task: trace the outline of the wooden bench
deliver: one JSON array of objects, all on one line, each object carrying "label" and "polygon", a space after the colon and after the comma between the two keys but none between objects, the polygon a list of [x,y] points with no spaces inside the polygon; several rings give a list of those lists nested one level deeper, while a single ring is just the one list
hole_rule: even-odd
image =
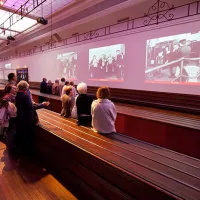
[{"label": "wooden bench", "polygon": [[[132,104],[141,106],[154,107],[154,108],[170,110],[187,113],[194,114],[200,114],[200,100],[199,95],[182,94],[178,93],[162,92],[151,91],[139,90],[119,88],[111,88],[112,100],[116,102],[119,102],[128,104]],[[97,86],[88,86],[88,93],[95,95],[98,88]],[[35,89],[39,90],[40,86],[40,82],[30,82],[30,88]],[[191,90],[195,86],[190,86]]]},{"label": "wooden bench", "polygon": [[158,200],[171,199],[200,200],[200,160],[195,159],[163,148],[145,143],[121,134],[114,134],[106,137],[94,132],[89,128],[77,126],[75,120],[62,118],[56,113],[42,108],[38,113],[40,121],[40,125],[37,129],[36,142],[36,147],[38,154],[43,162],[47,165],[63,184],[71,183],[72,191],[75,195],[81,199],[134,199],[145,200],[149,199]]},{"label": "wooden bench", "polygon": [[199,148],[200,140],[200,116],[183,113],[176,112],[157,109],[153,108],[129,105],[125,104],[118,104],[117,102],[116,107],[118,114],[116,122],[116,128],[118,132],[119,132],[146,142],[161,146],[193,157],[200,158],[200,152]]},{"label": "wooden bench", "polygon": [[[115,103],[116,109],[118,113],[116,123],[116,129],[119,133],[156,145],[176,151],[193,157],[200,158],[200,152],[199,148],[200,140],[200,116],[196,115],[164,110],[159,109],[126,104],[119,103]],[[46,97],[50,101],[51,105],[50,110],[60,113],[61,109],[61,101],[59,96],[45,94],[41,94],[38,90],[31,90],[34,100],[38,103],[38,96]]]}]

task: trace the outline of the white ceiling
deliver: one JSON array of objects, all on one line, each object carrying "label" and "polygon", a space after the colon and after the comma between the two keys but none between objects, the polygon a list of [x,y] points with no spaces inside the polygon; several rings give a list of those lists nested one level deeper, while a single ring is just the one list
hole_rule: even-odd
[{"label": "white ceiling", "polygon": [[[43,16],[46,17],[50,15],[51,13],[51,2],[52,4],[52,12],[54,13],[59,10],[68,5],[76,1],[77,0],[38,0],[39,4],[42,2],[44,2],[44,3],[33,11],[32,10],[31,15],[37,16],[42,16],[42,12],[43,14]],[[4,0],[5,2],[3,6],[3,7],[8,8],[13,10],[17,10],[18,9],[24,4],[27,2],[26,7],[27,8],[31,9],[33,5],[33,0],[28,0],[30,1],[24,0]],[[36,3],[36,0],[35,1]]]},{"label": "white ceiling", "polygon": [[[67,6],[77,1],[78,0],[38,0],[39,4],[42,3],[41,5],[36,8],[28,15],[22,19],[20,15],[18,14],[12,14],[20,8],[20,7],[26,3],[26,11],[27,9],[29,11],[33,9],[33,0],[28,0],[30,1],[24,0],[2,0],[4,1],[4,5],[0,7],[0,43],[7,39],[7,36],[15,36],[19,34],[28,29],[37,23],[36,19],[39,17],[45,17],[45,18],[51,15],[51,13],[53,14]],[[13,24],[14,25],[10,26],[10,21],[9,17],[12,16]]]},{"label": "white ceiling", "polygon": [[[8,20],[12,13],[2,10],[0,10],[0,22],[1,26],[0,31],[0,39],[6,39],[8,35],[9,36],[14,36],[20,33],[28,28],[32,26],[36,23],[36,20],[34,20],[30,18],[25,17],[22,19],[21,20],[21,16],[17,14],[13,14],[12,18],[13,20],[13,22],[17,22],[10,26],[10,20]],[[18,23],[17,21],[18,20],[19,20]]]}]

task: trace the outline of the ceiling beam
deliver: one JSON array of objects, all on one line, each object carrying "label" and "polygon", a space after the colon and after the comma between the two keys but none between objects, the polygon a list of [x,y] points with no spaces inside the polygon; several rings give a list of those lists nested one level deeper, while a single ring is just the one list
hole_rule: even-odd
[{"label": "ceiling beam", "polygon": [[[21,13],[20,12],[16,12],[16,11],[13,7],[13,9],[6,7],[2,6],[1,5],[0,10],[5,10],[3,11],[9,12],[13,14],[16,14],[21,15]],[[30,18],[36,20],[37,20],[37,17],[30,14],[25,17]],[[19,8],[18,7],[18,9],[19,9]]]},{"label": "ceiling beam", "polygon": [[[14,32],[20,34],[21,32],[14,30],[0,27],[0,30],[2,30]],[[0,33],[0,35],[1,35],[1,34]]]}]

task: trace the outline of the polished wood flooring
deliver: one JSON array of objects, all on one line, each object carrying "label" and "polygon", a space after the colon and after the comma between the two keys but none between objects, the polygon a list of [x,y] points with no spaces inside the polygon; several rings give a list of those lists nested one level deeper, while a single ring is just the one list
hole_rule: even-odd
[{"label": "polished wood flooring", "polygon": [[16,157],[9,155],[6,149],[6,145],[0,141],[0,159],[1,157],[0,164],[0,200],[65,200],[78,199],[60,183],[56,179],[55,177],[48,173],[48,171],[41,166],[35,158],[22,158],[20,159]]}]

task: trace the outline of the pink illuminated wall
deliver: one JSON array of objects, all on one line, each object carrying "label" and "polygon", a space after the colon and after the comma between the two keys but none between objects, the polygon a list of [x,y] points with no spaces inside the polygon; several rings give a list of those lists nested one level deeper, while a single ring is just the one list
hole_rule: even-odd
[{"label": "pink illuminated wall", "polygon": [[[200,21],[190,23],[187,23],[179,25],[131,34],[118,37],[114,35],[109,39],[103,39],[100,41],[90,41],[90,43],[84,44],[79,44],[76,46],[53,50],[48,52],[39,54],[10,61],[12,68],[16,69],[17,67],[21,68],[26,66],[29,70],[30,81],[35,81],[40,82],[44,76],[45,77],[53,81],[58,78],[62,78],[63,74],[68,73],[63,67],[64,62],[66,67],[67,60],[71,59],[70,56],[76,54],[77,62],[76,75],[73,79],[77,83],[83,81],[92,86],[97,86],[106,85],[115,88],[123,88],[141,90],[181,93],[190,94],[200,94],[200,92],[198,84],[194,85],[186,84],[172,84],[169,82],[168,84],[162,83],[146,83],[146,74],[145,74],[147,62],[146,63],[147,54],[146,50],[147,46],[147,40],[186,33],[196,32],[200,32]],[[123,74],[123,78],[118,78],[111,74],[109,78],[102,75],[104,77],[98,77],[97,79],[91,80],[91,72],[89,66],[91,62],[91,57],[89,53],[92,49],[96,49],[102,47],[111,46],[120,45],[120,53],[123,53]],[[107,58],[111,53],[114,61],[116,59],[115,52],[105,52]],[[5,64],[10,62],[8,61],[0,63],[0,69],[5,68]],[[100,51],[98,57],[100,58],[104,53]],[[110,74],[114,73],[111,66]],[[108,73],[105,68],[104,73]]]}]

